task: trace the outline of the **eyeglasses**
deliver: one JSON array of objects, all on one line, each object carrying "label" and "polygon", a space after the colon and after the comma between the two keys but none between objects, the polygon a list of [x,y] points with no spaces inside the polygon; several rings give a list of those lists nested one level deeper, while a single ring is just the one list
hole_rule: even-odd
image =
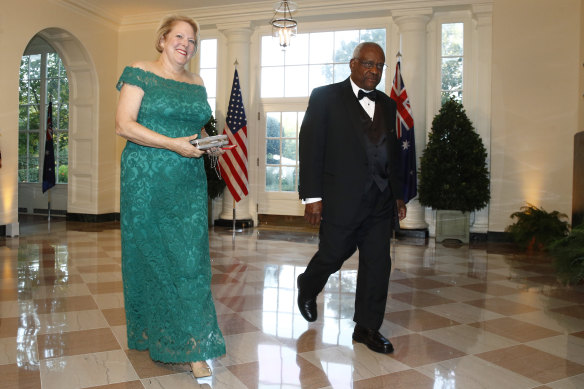
[{"label": "eyeglasses", "polygon": [[356,58],[355,58],[361,65],[367,69],[371,69],[375,66],[379,71],[384,71],[386,64],[382,63],[375,63],[372,61],[364,61],[360,59]]}]

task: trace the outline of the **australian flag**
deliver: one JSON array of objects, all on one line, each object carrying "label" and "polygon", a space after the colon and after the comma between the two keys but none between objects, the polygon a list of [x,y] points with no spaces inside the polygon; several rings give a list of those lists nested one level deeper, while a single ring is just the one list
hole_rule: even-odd
[{"label": "australian flag", "polygon": [[52,113],[52,102],[49,102],[47,117],[46,139],[45,144],[45,151],[43,167],[42,188],[43,193],[55,186],[56,181],[55,170],[55,160],[54,151],[53,136]]},{"label": "australian flag", "polygon": [[404,180],[403,195],[404,202],[406,203],[417,195],[417,179],[416,158],[414,128],[414,124],[412,112],[410,104],[401,74],[400,60],[398,59],[396,66],[396,72],[390,97],[396,102],[397,108],[396,122],[397,136],[401,149],[401,156]]}]

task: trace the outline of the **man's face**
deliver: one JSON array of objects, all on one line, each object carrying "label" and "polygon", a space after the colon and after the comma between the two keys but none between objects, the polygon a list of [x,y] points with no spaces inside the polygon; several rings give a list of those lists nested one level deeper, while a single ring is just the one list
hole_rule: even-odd
[{"label": "man's face", "polygon": [[365,90],[373,90],[380,82],[384,66],[385,58],[383,51],[378,46],[370,45],[365,45],[360,51],[358,58],[351,59],[350,64],[351,74],[351,78],[356,85]]}]

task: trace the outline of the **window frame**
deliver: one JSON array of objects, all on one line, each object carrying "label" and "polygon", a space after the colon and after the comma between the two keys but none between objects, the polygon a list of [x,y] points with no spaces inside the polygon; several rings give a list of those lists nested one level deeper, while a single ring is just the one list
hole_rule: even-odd
[{"label": "window frame", "polygon": [[[42,38],[35,42],[34,37],[21,58],[21,64],[24,57],[36,56],[40,55],[39,94],[39,104],[32,104],[29,97],[27,104],[21,104],[19,95],[19,146],[20,144],[20,137],[24,134],[27,140],[26,145],[26,180],[22,181],[18,178],[18,184],[38,184],[42,183],[47,124],[47,113],[49,102],[53,101],[53,137],[55,157],[55,171],[56,185],[68,185],[69,177],[64,182],[60,180],[59,168],[65,165],[61,163],[60,154],[64,151],[59,145],[59,140],[62,135],[69,137],[69,119],[66,128],[61,127],[60,115],[62,106],[66,105],[67,115],[69,117],[70,103],[69,105],[70,86],[64,63],[57,50]],[[32,182],[30,174],[31,159],[37,157],[30,154],[30,134],[38,135],[38,175],[37,180]],[[49,77],[48,70],[48,59],[51,54],[57,55],[60,65],[56,77]],[[39,106],[39,129],[30,129],[30,106]],[[27,124],[25,129],[20,129],[20,112],[23,107],[27,107]],[[49,83],[53,80],[58,80],[58,96],[49,96]],[[64,103],[61,99],[61,88],[63,79],[67,80],[66,84],[68,100]],[[69,141],[65,147],[67,151],[67,161],[66,166],[69,166],[68,157]],[[30,78],[27,82],[28,94],[30,94]],[[22,157],[19,151],[19,173],[20,171],[20,161]],[[19,83],[23,81],[19,77]],[[28,70],[30,73],[30,64]]]}]

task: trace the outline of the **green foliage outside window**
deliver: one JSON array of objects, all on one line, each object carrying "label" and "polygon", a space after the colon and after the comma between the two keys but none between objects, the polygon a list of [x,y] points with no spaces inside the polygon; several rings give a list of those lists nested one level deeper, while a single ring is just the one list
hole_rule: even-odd
[{"label": "green foliage outside window", "polygon": [[53,102],[53,126],[56,168],[57,173],[56,183],[68,183],[68,139],[69,117],[69,84],[64,64],[56,52],[52,53],[32,54],[22,56],[19,74],[19,155],[18,172],[19,182],[35,183],[40,182],[42,173],[41,169],[45,139],[46,123],[41,123],[41,118],[46,118],[49,100]]}]

